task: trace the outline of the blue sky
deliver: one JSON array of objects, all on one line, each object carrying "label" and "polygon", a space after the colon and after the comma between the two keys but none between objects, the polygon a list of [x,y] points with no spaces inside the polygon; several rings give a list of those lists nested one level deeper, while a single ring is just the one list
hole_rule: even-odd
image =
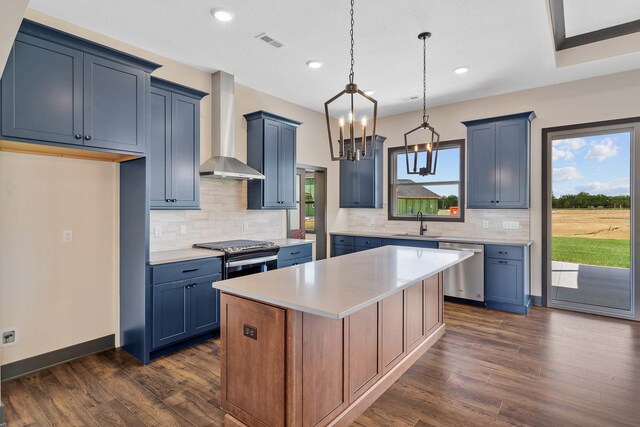
[{"label": "blue sky", "polygon": [[559,140],[554,140],[552,144],[553,186],[553,192],[557,197],[567,194],[576,194],[582,191],[592,194],[619,195],[630,195],[630,134],[626,132]]},{"label": "blue sky", "polygon": [[[422,177],[418,175],[411,175],[407,174],[405,155],[398,155],[397,160],[398,163],[396,169],[399,179],[410,179],[416,182],[424,182],[426,183],[440,181],[458,181],[460,177],[459,155],[460,151],[458,147],[450,149],[441,149],[438,156],[436,175],[432,176]],[[432,191],[442,196],[453,195],[458,195],[458,190],[457,186],[447,185],[427,185],[426,187]],[[418,169],[426,163],[426,152],[419,152],[418,159]],[[413,168],[414,155],[410,152],[409,160],[411,171]]]}]

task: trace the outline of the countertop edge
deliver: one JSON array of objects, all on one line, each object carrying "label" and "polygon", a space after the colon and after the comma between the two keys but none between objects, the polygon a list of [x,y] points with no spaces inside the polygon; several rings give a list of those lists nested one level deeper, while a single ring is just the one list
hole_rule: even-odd
[{"label": "countertop edge", "polygon": [[422,237],[418,236],[387,233],[370,233],[354,231],[333,231],[328,233],[331,235],[340,235],[358,237],[372,237],[392,239],[398,239],[424,241],[443,242],[454,242],[474,244],[502,245],[509,246],[531,246],[533,242],[530,240],[525,241],[521,240],[495,240],[479,238],[473,238],[457,236],[428,236]]},{"label": "countertop edge", "polygon": [[[181,262],[199,260],[203,259],[224,257],[224,252],[216,251],[205,249],[180,249],[178,250],[173,250],[150,252],[149,257],[149,261],[146,263],[150,266],[154,266],[167,264]],[[175,255],[175,257],[170,257],[170,253],[174,252],[178,253],[182,251],[194,251],[188,255]],[[166,259],[152,260],[154,254],[164,254],[168,257]],[[197,253],[201,251],[203,253]]]}]

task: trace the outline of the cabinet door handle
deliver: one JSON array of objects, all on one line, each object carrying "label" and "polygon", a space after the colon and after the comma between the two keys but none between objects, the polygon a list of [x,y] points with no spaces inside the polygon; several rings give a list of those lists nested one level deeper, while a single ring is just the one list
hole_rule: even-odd
[{"label": "cabinet door handle", "polygon": [[78,133],[79,134],[75,134],[75,139],[82,139],[82,135]]},{"label": "cabinet door handle", "polygon": [[171,199],[165,199],[165,201],[169,203],[170,201],[171,203]]},{"label": "cabinet door handle", "polygon": [[491,200],[492,205],[494,203],[496,202],[493,200]]},{"label": "cabinet door handle", "polygon": [[499,261],[499,263],[503,264],[507,264],[509,262],[505,261]]},{"label": "cabinet door handle", "polygon": [[199,268],[194,268],[192,269],[188,269],[182,270],[182,273],[187,273],[194,272],[199,270]]},{"label": "cabinet door handle", "polygon": [[85,135],[85,140],[89,141],[90,140],[92,139],[91,135]]},{"label": "cabinet door handle", "polygon": [[498,201],[497,199],[495,203],[499,203],[499,199]]}]

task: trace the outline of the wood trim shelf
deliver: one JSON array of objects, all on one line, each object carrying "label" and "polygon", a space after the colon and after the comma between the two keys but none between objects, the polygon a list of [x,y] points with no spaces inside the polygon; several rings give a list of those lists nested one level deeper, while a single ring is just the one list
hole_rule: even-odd
[{"label": "wood trim shelf", "polygon": [[119,163],[143,157],[139,155],[124,154],[90,150],[84,149],[78,149],[48,145],[44,145],[3,140],[0,140],[0,151],[27,154],[31,154],[47,156],[68,158]]}]

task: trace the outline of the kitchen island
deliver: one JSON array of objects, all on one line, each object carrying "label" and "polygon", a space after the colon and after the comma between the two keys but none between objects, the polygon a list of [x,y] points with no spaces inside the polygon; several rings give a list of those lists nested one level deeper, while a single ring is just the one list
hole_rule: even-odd
[{"label": "kitchen island", "polygon": [[318,426],[350,424],[444,334],[442,278],[443,271],[472,256],[471,252],[387,246],[368,251],[214,283],[214,287],[221,290],[221,407],[226,411],[225,424],[235,426]]}]

